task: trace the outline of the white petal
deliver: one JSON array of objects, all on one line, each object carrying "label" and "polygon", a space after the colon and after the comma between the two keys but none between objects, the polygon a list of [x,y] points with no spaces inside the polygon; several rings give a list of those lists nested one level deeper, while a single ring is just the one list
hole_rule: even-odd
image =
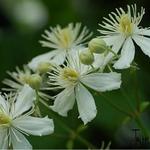
[{"label": "white petal", "polygon": [[85,124],[86,124],[95,118],[95,117],[97,113],[97,112],[94,99],[90,92],[82,85],[80,83],[75,89],[76,93],[76,97],[77,103],[79,114],[79,118],[81,118],[84,123]]},{"label": "white petal", "polygon": [[144,53],[150,57],[150,38],[145,37],[143,36],[139,36],[137,35],[133,37],[134,40],[138,46],[142,49],[143,53]]},{"label": "white petal", "polygon": [[0,127],[0,149],[2,150],[6,150],[8,147],[8,142],[7,129],[3,128]]},{"label": "white petal", "polygon": [[59,51],[58,50],[55,50],[51,51],[47,53],[42,54],[35,57],[30,61],[32,62],[29,62],[28,66],[30,66],[28,67],[34,71],[36,71],[37,68],[40,63],[46,62],[50,62],[53,57],[57,56],[58,53],[59,55]]},{"label": "white petal", "polygon": [[14,128],[11,128],[10,131],[11,140],[13,148],[14,149],[24,149],[31,150],[32,148],[32,146],[25,137],[25,136]]},{"label": "white petal", "polygon": [[103,68],[104,66],[104,62],[105,58],[104,54],[94,54],[94,61],[92,65],[95,67],[93,68]]},{"label": "white petal", "polygon": [[[110,46],[112,46],[112,50],[117,54],[122,46],[125,40],[126,39],[122,36],[118,35],[114,36],[112,36],[105,38],[104,37],[104,41]],[[110,52],[105,58],[103,64],[103,66],[106,66],[111,60],[114,56],[115,55]]]},{"label": "white petal", "polygon": [[95,73],[89,74],[83,77],[81,80],[84,84],[93,89],[97,91],[103,92],[105,91],[109,91],[120,88],[121,82],[121,74],[113,72],[111,73]]},{"label": "white petal", "polygon": [[36,95],[34,90],[27,85],[24,85],[24,86],[20,92],[18,96],[15,104],[14,105],[14,110],[12,110],[13,118],[15,118],[15,117],[20,115],[31,108],[33,106],[33,102],[36,98]]},{"label": "white petal", "polygon": [[63,116],[67,116],[68,111],[72,109],[74,104],[75,100],[74,88],[66,88],[66,89],[62,91],[62,92],[58,94],[54,102],[54,105],[52,106],[51,107],[52,110]]},{"label": "white petal", "polygon": [[39,136],[45,135],[49,135],[49,134],[53,133],[54,129],[54,127],[53,120],[48,118],[48,117],[43,118],[39,118],[28,116],[24,116],[26,117],[20,117],[14,120],[13,121],[13,126],[15,126],[15,127],[20,129],[20,130],[24,131],[29,134]]},{"label": "white petal", "polygon": [[143,36],[143,35],[146,36],[150,36],[150,29],[144,28],[146,29],[142,28],[142,29],[137,28],[135,32],[135,34],[137,34]]},{"label": "white petal", "polygon": [[82,47],[78,47],[78,49],[72,49],[69,54],[67,58],[68,58],[69,64],[71,67],[78,71],[82,74],[86,73],[89,69],[89,66],[87,65],[82,64],[80,60],[79,55],[81,52],[85,50],[85,47],[81,46]]},{"label": "white petal", "polygon": [[51,63],[53,63],[57,65],[60,65],[64,63],[66,55],[66,51],[60,50],[58,50],[57,55],[56,55],[51,59]]},{"label": "white petal", "polygon": [[121,51],[121,56],[118,61],[114,64],[114,68],[117,69],[122,69],[129,68],[131,63],[132,63],[133,60],[135,55],[135,49],[134,44],[131,38],[128,38],[125,42]]}]

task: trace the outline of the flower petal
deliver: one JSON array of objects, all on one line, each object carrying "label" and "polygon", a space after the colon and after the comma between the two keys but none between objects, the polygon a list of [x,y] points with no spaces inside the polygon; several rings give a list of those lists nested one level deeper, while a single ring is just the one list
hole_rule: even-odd
[{"label": "flower petal", "polygon": [[139,36],[137,35],[133,37],[134,40],[138,46],[142,49],[143,53],[149,56],[150,58],[150,38],[145,37],[143,36]]},{"label": "flower petal", "polygon": [[58,50],[55,50],[51,51],[47,53],[42,54],[35,57],[31,60],[32,61],[28,63],[29,68],[33,70],[34,71],[36,71],[37,68],[40,63],[46,62],[50,62],[53,57],[57,56],[58,53],[59,55],[59,51]]},{"label": "flower petal", "polygon": [[8,147],[8,142],[7,129],[3,128],[0,127],[0,149],[2,150],[6,150]]},{"label": "flower petal", "polygon": [[121,56],[118,61],[114,64],[114,68],[117,69],[124,69],[130,67],[130,65],[132,62],[134,58],[135,54],[135,48],[133,42],[131,38],[128,38],[125,42],[121,51]]},{"label": "flower petal", "polygon": [[79,47],[77,48],[79,49],[73,49],[68,53],[67,58],[68,61],[70,66],[82,74],[86,73],[89,69],[89,66],[87,65],[82,64],[80,60],[79,54],[86,49],[84,48],[86,47],[81,46]]},{"label": "flower petal", "polygon": [[53,133],[54,129],[54,125],[53,120],[48,118],[48,117],[43,118],[39,118],[28,116],[24,116],[26,117],[20,117],[14,120],[13,121],[13,127],[14,125],[17,129],[18,128],[23,131],[32,135],[40,136],[45,135],[47,135]]},{"label": "flower petal", "polygon": [[14,128],[10,128],[10,135],[13,148],[14,149],[26,149],[31,150],[32,148],[32,146],[25,137],[25,136]]},{"label": "flower petal", "polygon": [[63,116],[67,116],[68,111],[72,109],[74,104],[75,100],[74,88],[66,88],[66,89],[62,91],[62,92],[58,94],[54,102],[54,105],[52,106],[51,107],[52,110]]},{"label": "flower petal", "polygon": [[95,67],[93,68],[103,68],[104,66],[105,55],[103,54],[94,54],[94,61],[92,65],[93,66]]},{"label": "flower petal", "polygon": [[53,63],[57,65],[60,65],[64,63],[66,55],[66,51],[60,50],[58,50],[57,55],[56,55],[52,58],[51,63]]},{"label": "flower petal", "polygon": [[141,35],[139,36],[144,36],[142,35],[146,36],[150,36],[150,29],[146,28],[140,28],[142,29],[136,28],[135,33],[136,34]]},{"label": "flower petal", "polygon": [[89,74],[83,77],[81,80],[83,83],[92,89],[96,90],[97,91],[103,92],[105,91],[109,91],[120,88],[121,82],[121,74],[113,72],[109,73],[95,73]]},{"label": "flower petal", "polygon": [[86,124],[95,118],[95,117],[97,113],[97,111],[94,99],[90,92],[81,84],[80,84],[75,88],[76,98],[78,107],[79,115],[80,113],[79,118],[81,118],[84,123],[85,124]]},{"label": "flower petal", "polygon": [[18,96],[15,105],[14,103],[15,107],[14,105],[14,110],[11,110],[13,115],[13,118],[15,118],[15,117],[20,115],[31,108],[33,106],[33,102],[36,98],[36,95],[34,90],[27,85],[24,85],[24,86],[20,92]]},{"label": "flower petal", "polygon": [[[112,46],[112,50],[117,54],[120,49],[122,46],[125,40],[124,36],[116,35],[115,35],[108,37],[104,38],[104,40],[107,44],[108,46]],[[111,60],[114,56],[115,55],[110,52],[105,58],[103,64],[103,66],[106,66]]]}]

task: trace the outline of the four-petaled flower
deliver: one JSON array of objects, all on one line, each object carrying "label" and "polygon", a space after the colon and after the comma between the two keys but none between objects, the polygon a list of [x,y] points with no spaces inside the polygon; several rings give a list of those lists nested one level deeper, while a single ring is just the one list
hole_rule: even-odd
[{"label": "four-petaled flower", "polygon": [[67,112],[72,109],[76,99],[78,107],[79,113],[79,118],[81,118],[84,123],[85,124],[89,122],[94,118],[95,118],[97,111],[95,104],[94,99],[92,95],[85,86],[86,86],[96,91],[100,92],[109,91],[120,88],[121,82],[121,75],[118,73],[113,72],[109,73],[95,73],[90,71],[92,71],[89,67],[82,64],[80,62],[77,57],[73,57],[69,56],[67,60],[67,65],[64,65],[64,67],[56,66],[53,67],[53,71],[49,73],[49,79],[50,89],[65,89],[57,95],[53,106],[51,106],[52,110],[59,113],[59,114],[63,116],[67,116]]},{"label": "four-petaled flower", "polygon": [[[124,69],[130,67],[135,55],[135,47],[133,41],[134,40],[137,45],[141,48],[144,53],[150,57],[150,45],[149,47],[150,39],[150,29],[148,28],[143,28],[139,26],[140,23],[145,13],[145,9],[142,7],[140,13],[137,13],[137,9],[136,4],[135,5],[127,6],[128,9],[126,13],[122,8],[116,9],[117,13],[111,12],[113,13],[109,14],[110,19],[104,17],[105,22],[104,20],[102,24],[99,25],[104,29],[99,30],[101,34],[103,34],[102,38],[106,41],[108,45],[112,46],[114,53],[118,53],[121,48],[121,55],[119,59],[115,62],[114,67],[114,68],[119,69]],[[104,63],[108,63],[113,56],[111,52],[106,58]]]},{"label": "four-petaled flower", "polygon": [[50,29],[51,31],[46,30],[44,35],[43,33],[42,37],[46,40],[44,41],[40,41],[43,47],[48,47],[52,49],[53,50],[49,52],[38,56],[32,59],[30,63],[28,64],[31,69],[35,71],[40,63],[47,62],[54,63],[58,65],[63,64],[64,61],[67,53],[74,53],[76,47],[77,48],[82,47],[92,35],[92,31],[91,33],[87,28],[88,27],[83,27],[83,29],[81,29],[81,23],[76,23],[75,25],[72,23],[70,23],[67,27],[63,28],[62,29],[59,25],[54,28],[51,27]]},{"label": "four-petaled flower", "polygon": [[12,145],[13,149],[32,149],[31,145],[28,141],[23,134],[28,135],[30,135],[29,134],[38,136],[47,135],[53,133],[54,129],[54,125],[52,120],[47,117],[43,118],[39,118],[30,116],[33,112],[34,108],[32,110],[33,102],[36,98],[35,94],[34,90],[33,90],[27,85],[25,85],[23,89],[21,91],[16,98],[12,99],[9,99],[8,95],[6,101],[3,96],[0,95],[0,149],[6,149],[11,147]]}]

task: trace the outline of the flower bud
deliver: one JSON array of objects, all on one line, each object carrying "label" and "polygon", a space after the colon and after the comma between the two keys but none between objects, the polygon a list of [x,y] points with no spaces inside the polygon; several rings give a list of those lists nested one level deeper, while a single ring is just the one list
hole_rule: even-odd
[{"label": "flower bud", "polygon": [[88,46],[91,52],[94,53],[100,54],[101,53],[105,52],[108,48],[105,41],[103,39],[99,38],[94,38],[89,42]]},{"label": "flower bud", "polygon": [[30,87],[36,90],[38,90],[40,88],[42,81],[42,79],[40,75],[36,74],[32,74],[30,77],[29,83]]},{"label": "flower bud", "polygon": [[80,53],[79,57],[81,62],[86,65],[91,65],[94,61],[94,56],[87,47],[85,50]]},{"label": "flower bud", "polygon": [[37,71],[38,72],[41,74],[47,73],[50,69],[51,68],[51,64],[48,62],[42,62],[38,64]]}]

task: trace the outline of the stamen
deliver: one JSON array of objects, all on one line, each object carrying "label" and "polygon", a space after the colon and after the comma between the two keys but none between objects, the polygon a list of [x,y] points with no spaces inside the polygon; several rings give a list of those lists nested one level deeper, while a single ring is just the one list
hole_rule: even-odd
[{"label": "stamen", "polygon": [[121,16],[119,24],[118,30],[127,36],[131,35],[133,31],[133,22],[132,24],[131,19],[128,14],[125,14]]},{"label": "stamen", "polygon": [[6,126],[4,125],[8,126],[7,125],[9,126],[11,122],[11,118],[3,112],[0,110],[0,126]]}]

